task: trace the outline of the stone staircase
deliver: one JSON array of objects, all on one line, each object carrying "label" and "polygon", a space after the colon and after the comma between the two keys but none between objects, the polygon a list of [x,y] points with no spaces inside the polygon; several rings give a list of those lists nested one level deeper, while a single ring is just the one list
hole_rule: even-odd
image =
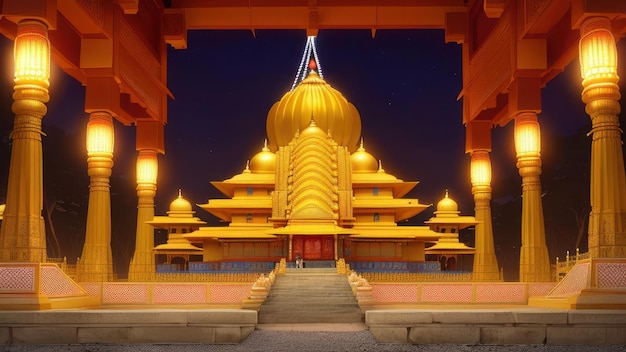
[{"label": "stone staircase", "polygon": [[260,308],[258,318],[259,324],[288,323],[355,323],[364,321],[364,317],[352,292],[346,276],[337,273],[335,268],[314,268],[294,269],[288,268],[286,274],[277,276],[268,296]]}]

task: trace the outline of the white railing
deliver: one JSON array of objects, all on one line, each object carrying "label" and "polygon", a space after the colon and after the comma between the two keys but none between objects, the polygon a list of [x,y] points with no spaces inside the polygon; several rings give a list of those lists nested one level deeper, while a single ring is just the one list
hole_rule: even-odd
[{"label": "white railing", "polygon": [[589,252],[584,253],[580,254],[579,248],[576,248],[576,254],[573,256],[571,256],[569,251],[566,251],[565,261],[560,261],[559,257],[556,257],[555,267],[556,273],[555,277],[557,282],[561,280],[575,265],[578,261],[590,258],[589,257]]}]

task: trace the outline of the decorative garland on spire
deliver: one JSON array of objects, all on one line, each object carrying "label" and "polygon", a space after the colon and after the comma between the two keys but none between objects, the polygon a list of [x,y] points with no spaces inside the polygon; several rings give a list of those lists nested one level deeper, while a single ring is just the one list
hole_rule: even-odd
[{"label": "decorative garland on spire", "polygon": [[296,74],[291,90],[292,90],[305,78],[309,71],[306,68],[308,63],[308,68],[312,70],[317,69],[319,75],[323,80],[323,75],[316,48],[315,43],[315,36],[308,36],[307,40],[301,61]]}]

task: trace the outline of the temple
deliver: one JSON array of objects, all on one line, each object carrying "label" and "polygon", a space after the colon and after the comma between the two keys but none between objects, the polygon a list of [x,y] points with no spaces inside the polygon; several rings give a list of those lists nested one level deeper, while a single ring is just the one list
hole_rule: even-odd
[{"label": "temple", "polygon": [[[241,173],[221,182],[211,183],[229,199],[213,199],[199,206],[224,222],[229,226],[203,227],[182,236],[186,239],[203,245],[203,262],[236,261],[278,262],[284,257],[290,262],[300,255],[309,267],[331,263],[341,258],[355,267],[378,266],[390,262],[406,270],[426,261],[426,253],[453,255],[462,249],[463,254],[473,254],[473,249],[465,246],[457,247],[439,239],[452,234],[458,246],[458,225],[446,235],[428,226],[397,226],[399,222],[417,215],[430,205],[419,204],[418,199],[402,198],[418,184],[405,181],[385,172],[381,162],[365,150],[361,130],[361,120],[358,111],[341,93],[330,86],[316,71],[317,64],[312,58],[305,78],[271,107],[267,117],[267,139],[264,148],[251,158]],[[438,207],[439,212],[451,212],[457,217],[449,218],[458,221],[457,204],[446,196]],[[466,217],[466,224],[475,224],[474,217]],[[426,249],[437,241],[436,248]]]},{"label": "temple", "polygon": [[[0,309],[79,308],[102,304],[241,303],[246,297],[257,296],[267,281],[245,263],[282,263],[301,255],[309,265],[330,261],[364,271],[372,263],[406,264],[405,285],[384,285],[398,280],[396,276],[361,277],[354,283],[370,290],[371,300],[400,299],[404,303],[517,303],[569,308],[626,308],[626,175],[623,156],[617,43],[626,33],[626,6],[623,0],[398,0],[378,1],[252,0],[248,1],[146,0],[6,0],[0,1],[0,33],[14,42],[13,128],[6,191],[0,234]],[[326,28],[379,31],[397,28],[442,30],[445,42],[461,45],[462,83],[457,97],[464,104],[456,122],[465,125],[465,151],[470,169],[468,182],[474,201],[474,217],[463,217],[448,195],[438,204],[434,217],[423,226],[401,226],[397,224],[418,214],[428,206],[404,197],[417,183],[404,181],[384,171],[382,162],[366,152],[358,110],[323,79],[315,64],[304,72],[304,78],[269,110],[266,127],[267,145],[252,157],[242,173],[213,184],[226,198],[212,199],[200,207],[229,225],[220,227],[204,226],[182,195],[171,204],[168,216],[154,216],[159,159],[166,152],[164,133],[168,120],[168,101],[172,98],[168,78],[168,48],[186,50],[188,30],[249,30],[284,29],[301,30],[308,43]],[[590,179],[589,183],[588,252],[567,265],[557,285],[546,241],[543,206],[541,136],[542,89],[574,61],[581,67],[578,87],[589,118]],[[85,135],[85,156],[89,187],[83,191],[88,200],[82,253],[72,272],[61,258],[49,258],[43,209],[43,122],[50,100],[64,98],[51,76],[51,61],[84,87],[84,110],[89,116]],[[521,199],[519,283],[503,283],[495,251],[491,209],[492,191],[492,130],[507,125],[513,127],[514,161],[519,174]],[[114,121],[135,128],[137,212],[134,247],[126,283],[115,282],[111,229],[111,177],[114,172]],[[437,269],[458,268],[460,260],[472,254],[470,276],[419,276],[409,266],[433,262]],[[156,268],[168,269],[176,271],[197,268],[206,275],[171,276],[156,272]],[[474,249],[458,239],[459,230],[475,225]],[[168,242],[154,246],[154,226],[169,229]],[[242,275],[214,276],[217,265]],[[380,282],[374,298],[366,281]],[[439,284],[451,277],[465,285]]]}]

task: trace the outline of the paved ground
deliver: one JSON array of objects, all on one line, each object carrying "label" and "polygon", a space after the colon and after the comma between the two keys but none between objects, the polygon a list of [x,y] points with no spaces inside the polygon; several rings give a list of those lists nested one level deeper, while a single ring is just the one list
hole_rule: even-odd
[{"label": "paved ground", "polygon": [[488,345],[419,345],[397,344],[379,344],[365,328],[364,324],[261,324],[242,344],[232,345],[183,344],[173,345],[162,344],[156,345],[72,345],[20,346],[0,346],[0,351],[13,352],[160,352],[208,352],[213,351],[236,352],[252,352],[285,351],[307,352],[318,351],[322,352],[333,351],[387,352],[410,351],[433,352],[459,352],[463,351],[480,352],[505,351],[522,352],[530,351],[535,352],[626,352],[626,346],[575,346],[531,345],[498,346]]}]

